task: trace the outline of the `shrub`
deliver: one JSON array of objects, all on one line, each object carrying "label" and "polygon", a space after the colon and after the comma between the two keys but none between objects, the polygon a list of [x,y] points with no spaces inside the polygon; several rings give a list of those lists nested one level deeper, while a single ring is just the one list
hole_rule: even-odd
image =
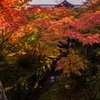
[{"label": "shrub", "polygon": [[17,59],[17,64],[21,67],[26,67],[24,68],[29,67],[32,65],[30,64],[31,60],[30,56],[27,55],[27,54],[25,55],[18,56],[20,57]]},{"label": "shrub", "polygon": [[4,59],[5,57],[5,55],[1,54],[0,55],[0,61]]}]

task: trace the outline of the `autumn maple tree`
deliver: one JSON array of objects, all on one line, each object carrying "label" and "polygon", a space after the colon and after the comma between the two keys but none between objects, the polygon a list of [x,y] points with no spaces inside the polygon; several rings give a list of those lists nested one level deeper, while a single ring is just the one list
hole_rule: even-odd
[{"label": "autumn maple tree", "polygon": [[20,2],[15,0],[1,0],[0,3],[0,17],[1,15],[0,20],[0,51],[1,53],[4,49],[5,48],[7,47],[9,51],[10,47],[8,46],[13,42],[18,40],[18,38],[20,35],[21,34],[17,31],[19,27],[26,23],[27,23],[27,19],[26,19],[24,15],[23,17],[23,12],[18,10],[14,10],[16,9],[11,7],[13,6],[17,6],[15,5],[20,4]]},{"label": "autumn maple tree", "polygon": [[[68,65],[65,60],[65,62],[59,64],[59,69],[60,69],[64,68],[60,66],[66,66],[64,72],[67,72],[68,68],[69,70],[70,68],[71,63],[73,63],[74,63],[74,67],[77,68],[77,70],[71,71],[74,73],[81,75],[77,71],[81,69],[85,69],[85,62],[87,58],[86,56],[87,56],[89,52],[88,51],[89,47],[91,48],[90,52],[91,51],[94,44],[99,44],[100,42],[100,34],[99,30],[100,24],[99,26],[100,16],[100,12],[98,11],[99,7],[100,6],[97,6],[99,2],[97,1],[95,1],[96,5],[93,5],[93,3],[90,5],[89,6],[87,5],[84,7],[79,10],[86,9],[81,12],[83,13],[77,14],[80,12],[76,12],[75,9],[66,9],[65,7],[57,8],[51,9],[53,8],[48,8],[46,9],[42,7],[38,8],[35,9],[37,9],[36,12],[35,11],[33,15],[28,13],[28,18],[30,17],[31,19],[34,14],[36,18],[34,22],[35,22],[35,26],[36,24],[39,31],[40,30],[42,35],[41,35],[39,39],[40,43],[40,45],[42,45],[46,46],[47,44],[51,45],[55,45],[54,48],[59,48],[56,46],[60,43],[58,42],[63,40],[66,43],[64,44],[68,43],[68,46],[66,46],[66,49],[68,49],[70,53],[69,52],[67,56],[67,57],[63,58],[65,57],[61,58],[64,59],[68,60],[68,58],[66,58],[70,55],[77,58],[76,55],[71,52],[73,50],[69,49],[71,48],[75,51],[72,52],[76,52],[76,50],[75,49],[83,47],[83,51],[80,49],[78,50],[80,55],[82,51],[83,57],[78,56],[78,59],[84,59],[82,60],[77,60],[75,65],[74,59]],[[98,8],[96,11],[90,10],[91,6]],[[83,67],[84,65],[84,68],[82,67],[78,69],[78,68],[79,65],[80,67],[80,64],[77,66],[78,61],[79,63],[80,61]],[[31,13],[33,9],[31,8],[29,8],[31,11]],[[79,16],[79,18],[76,18],[76,16]],[[71,60],[71,58],[69,58],[70,60]],[[64,60],[59,61],[60,62]],[[74,39],[74,43],[73,41]],[[50,12],[52,13],[49,13]],[[68,75],[69,77],[69,74]]]},{"label": "autumn maple tree", "polygon": [[[58,69],[62,69],[65,71],[63,72],[68,72],[68,76],[70,76],[70,74],[69,70],[76,74],[81,75],[80,71],[78,70],[83,69],[85,69],[85,61],[89,60],[90,59],[86,59],[90,49],[91,53],[93,48],[94,50],[94,44],[99,44],[100,42],[100,30],[99,32],[100,24],[100,11],[99,0],[98,0],[94,2],[89,5],[85,5],[84,7],[80,7],[78,10],[73,8],[59,7],[61,8],[46,8],[39,6],[33,6],[26,9],[25,10],[24,5],[28,2],[19,0],[18,1],[14,0],[1,0],[0,5],[0,16],[1,14],[0,21],[0,51],[3,52],[21,52],[23,51],[28,53],[29,52],[33,52],[33,54],[37,53],[38,56],[44,55],[48,56],[53,55],[56,51],[58,54],[60,48],[58,47],[59,43],[63,43],[59,45],[64,45],[67,53],[67,56],[62,58],[59,62],[59,66]],[[50,51],[52,51],[52,54],[50,54]],[[76,53],[77,50],[80,53]],[[72,60],[76,58],[76,61]],[[66,61],[64,62],[62,64],[62,61]],[[65,62],[68,61],[68,63]],[[20,9],[15,9],[18,8]]]}]

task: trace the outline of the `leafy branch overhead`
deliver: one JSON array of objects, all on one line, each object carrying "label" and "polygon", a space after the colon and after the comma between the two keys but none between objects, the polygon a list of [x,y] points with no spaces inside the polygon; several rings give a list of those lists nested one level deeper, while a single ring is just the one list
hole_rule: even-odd
[{"label": "leafy branch overhead", "polygon": [[[66,57],[62,57],[59,61],[58,63],[59,67],[56,69],[63,69],[65,74],[66,73],[67,73],[69,77],[70,72],[76,74],[81,75],[80,70],[84,70],[86,67],[85,61],[91,60],[90,59],[88,55],[94,51],[92,50],[98,47],[94,44],[99,44],[100,42],[100,5],[99,0],[98,0],[94,2],[89,5],[84,5],[84,6],[77,9],[73,8],[60,7],[58,8],[44,8],[40,6],[34,6],[26,8],[25,5],[27,4],[28,0],[0,0],[0,53],[3,54],[9,55],[9,53],[14,53],[19,55],[21,54],[25,54],[31,52],[35,55],[36,53],[39,58],[41,57],[39,56],[56,56],[60,54],[58,50],[64,47],[67,53]],[[78,51],[80,53],[75,53]]]}]

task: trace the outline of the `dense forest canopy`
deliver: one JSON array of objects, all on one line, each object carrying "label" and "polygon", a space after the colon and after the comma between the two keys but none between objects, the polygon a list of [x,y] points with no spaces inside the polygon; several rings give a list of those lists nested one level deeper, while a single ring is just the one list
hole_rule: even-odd
[{"label": "dense forest canopy", "polygon": [[[62,66],[61,61],[59,68],[69,70],[73,70],[71,71],[80,75],[79,72],[74,72],[80,70],[78,69],[83,69],[85,68],[84,64],[86,60],[91,60],[87,58],[89,51],[93,52],[94,48],[94,44],[95,45],[100,43],[100,33],[99,29],[100,25],[99,26],[100,21],[99,0],[94,1],[94,2],[89,5],[87,4],[83,6],[78,9],[62,7],[56,8],[44,8],[40,6],[34,6],[27,8],[26,9],[24,5],[28,2],[27,1],[23,1],[19,0],[20,1],[13,0],[7,1],[9,0],[1,0],[0,5],[0,16],[1,14],[0,23],[0,50],[1,54],[5,54],[7,55],[10,53],[18,54],[23,52],[25,53],[30,51],[37,54],[40,58],[41,55],[51,56],[50,55],[56,54],[56,52],[59,52],[59,46],[59,42],[63,42],[60,45],[64,44],[67,46],[64,48],[60,48],[61,50],[65,49],[67,53],[68,51],[70,57],[70,54],[76,57],[77,55],[78,59],[75,60],[69,57],[63,58],[65,59],[61,58],[65,61],[65,67]],[[77,51],[80,53],[74,53],[76,54],[72,53],[75,52]],[[79,62],[77,66],[75,62]],[[52,53],[51,54],[49,49],[51,49]],[[87,3],[91,2],[88,0]],[[79,58],[80,59],[82,60],[80,62]],[[92,50],[90,49],[88,48],[92,48]],[[67,71],[63,71],[66,72],[67,74]],[[19,5],[20,9],[18,7]],[[83,48],[83,50],[80,49]],[[79,57],[81,56],[82,58]],[[68,61],[69,58],[69,63]],[[67,64],[66,62],[67,59]],[[77,67],[80,66],[79,68]]]},{"label": "dense forest canopy", "polygon": [[[64,52],[68,55],[63,57],[57,62],[58,66],[55,70],[62,70],[64,74],[65,73],[66,73],[68,77],[73,75],[73,74],[77,75],[82,76],[85,78],[88,76],[92,76],[94,73],[97,74],[95,71],[99,65],[100,63],[100,10],[100,0],[96,0],[90,4],[91,0],[88,0],[84,5],[77,9],[73,8],[60,7],[58,8],[44,8],[40,6],[34,6],[26,8],[27,2],[28,0],[22,1],[24,0],[0,0],[0,54],[1,58],[0,60],[5,59],[1,57],[5,55],[5,58],[10,56],[15,60],[17,60],[20,55],[32,54],[33,56],[36,55],[38,61],[41,61],[42,57],[56,56]],[[60,53],[59,50],[63,51]]]}]

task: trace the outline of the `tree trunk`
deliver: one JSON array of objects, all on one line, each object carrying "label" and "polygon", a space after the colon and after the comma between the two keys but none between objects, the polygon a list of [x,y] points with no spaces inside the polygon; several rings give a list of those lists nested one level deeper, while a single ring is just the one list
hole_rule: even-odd
[{"label": "tree trunk", "polygon": [[3,86],[0,80],[0,100],[8,100],[3,89]]}]

